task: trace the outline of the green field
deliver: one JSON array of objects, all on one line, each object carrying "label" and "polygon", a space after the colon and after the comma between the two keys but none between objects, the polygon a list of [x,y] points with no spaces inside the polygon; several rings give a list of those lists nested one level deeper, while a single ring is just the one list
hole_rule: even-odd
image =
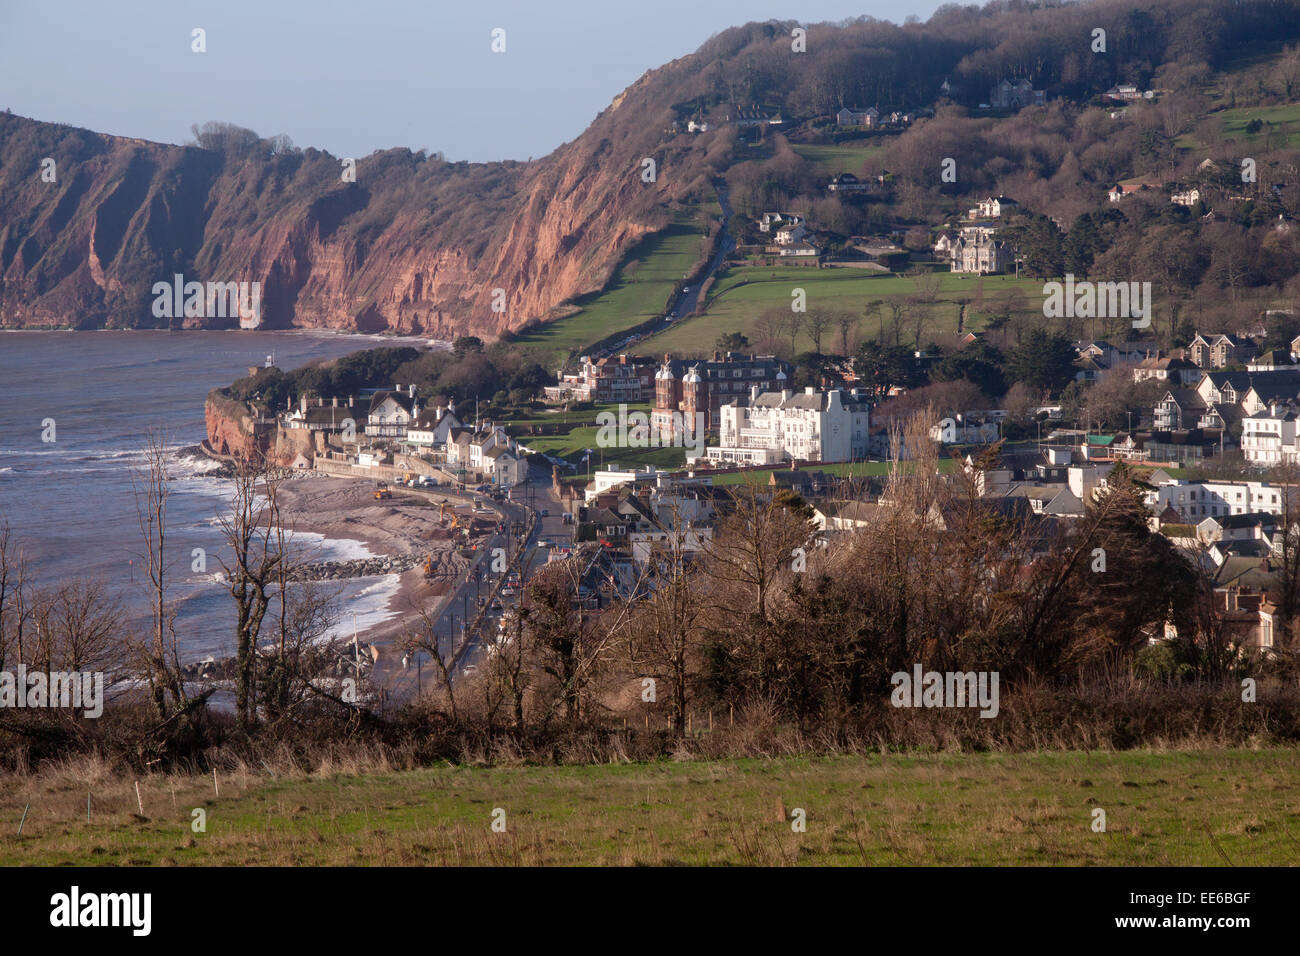
[{"label": "green field", "polygon": [[[531,451],[564,458],[581,467],[583,454],[587,448],[594,450],[587,469],[566,475],[572,477],[590,476],[592,472],[601,468],[625,467],[653,465],[664,470],[684,466],[686,450],[682,448],[627,448],[609,447],[602,449],[597,445],[598,425],[585,425],[573,428],[567,435],[537,435],[519,434],[516,439]],[[599,405],[594,410],[578,413],[562,413],[563,417],[592,422],[602,410],[618,414],[618,405]],[[625,406],[626,413],[639,412],[650,415],[651,403],[634,403]],[[536,419],[523,424],[533,424]]]},{"label": "green field", "polygon": [[[738,330],[756,342],[756,322],[765,309],[790,307],[793,288],[805,289],[807,309],[845,310],[860,316],[871,300],[905,298],[916,294],[916,281],[909,277],[876,274],[854,269],[747,266],[723,270],[709,292],[710,300],[705,314],[676,323],[673,327],[638,344],[637,351],[647,354],[671,353],[685,355],[709,352],[720,335]],[[925,313],[923,338],[956,333],[959,301],[974,299],[981,277],[958,273],[939,272],[940,284],[936,302],[917,307]],[[1041,318],[1042,281],[1026,277],[983,276],[981,288],[988,304],[1011,288],[1021,294],[1024,304]],[[880,333],[880,316],[861,320],[858,327],[860,335],[873,338]],[[903,341],[909,344],[915,332],[915,320],[903,319]],[[824,352],[837,344],[838,328],[829,329],[822,343]],[[812,341],[804,334],[796,351],[812,350]],[[980,323],[973,320],[966,328],[978,331]]]},{"label": "green field", "polygon": [[[1263,148],[1267,142],[1272,148],[1295,147],[1300,146],[1300,104],[1287,104],[1273,107],[1251,107],[1225,110],[1210,114],[1210,118],[1220,120],[1224,136],[1235,140],[1240,145]],[[1267,128],[1253,134],[1246,133],[1245,126],[1255,118],[1273,126],[1271,141]],[[1177,146],[1184,149],[1196,149],[1202,146],[1194,135],[1186,134],[1175,140]],[[1281,128],[1284,124],[1289,124],[1285,130]],[[1285,133],[1285,144],[1281,137]]]},{"label": "green field", "polygon": [[870,140],[870,145],[862,144],[818,145],[792,144],[793,151],[814,167],[817,173],[829,180],[841,173],[848,172],[863,178],[877,175],[879,158],[883,152],[883,147]]},{"label": "green field", "polygon": [[579,311],[548,323],[536,330],[519,335],[516,339],[521,345],[536,351],[538,360],[548,367],[578,354],[584,349],[606,337],[662,314],[675,287],[703,255],[707,223],[721,214],[716,205],[705,205],[638,244],[618,267],[605,291],[576,301]]},{"label": "green field", "polygon": [[[210,776],[145,776],[139,782],[145,813],[139,815],[132,781],[70,765],[63,773],[6,780],[0,810],[10,820],[0,850],[5,865],[677,865],[1125,865],[1148,866],[1293,865],[1300,861],[1300,761],[1293,749],[900,755],[547,767],[452,767],[363,775],[221,776],[219,797]],[[205,832],[192,829],[195,808],[205,811]],[[806,832],[794,832],[795,810],[806,813]],[[1097,808],[1105,811],[1105,832],[1093,832]],[[14,833],[25,805],[30,808],[21,838]],[[506,824],[504,832],[492,831],[493,813]],[[92,821],[86,822],[86,793],[92,793]]]},{"label": "green field", "polygon": [[[815,463],[802,466],[802,470],[813,472],[821,472],[842,477],[881,477],[889,474],[892,463],[885,461],[870,461],[864,462],[819,464]],[[770,474],[774,471],[789,471],[789,464],[783,466],[722,474],[713,476],[713,485],[725,485],[755,483],[764,485],[768,483]],[[947,458],[940,461],[938,470],[943,474],[950,474],[956,467],[955,459]],[[707,475],[707,472],[697,472],[701,475]]]}]

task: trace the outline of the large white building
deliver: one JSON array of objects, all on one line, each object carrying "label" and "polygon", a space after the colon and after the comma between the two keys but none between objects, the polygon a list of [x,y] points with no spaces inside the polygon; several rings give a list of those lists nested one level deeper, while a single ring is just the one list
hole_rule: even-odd
[{"label": "large white building", "polygon": [[1259,411],[1242,419],[1242,431],[1241,446],[1244,458],[1249,462],[1263,466],[1300,463],[1300,436],[1298,430],[1300,416],[1295,405],[1272,404],[1268,409]]},{"label": "large white building", "polygon": [[1185,522],[1198,523],[1204,518],[1257,513],[1265,513],[1277,516],[1283,515],[1289,503],[1293,508],[1300,499],[1300,488],[1259,481],[1216,481],[1176,479],[1165,477],[1147,495],[1148,506],[1158,516],[1171,507]]},{"label": "large white building", "polygon": [[789,460],[829,462],[860,460],[867,456],[869,440],[869,404],[858,390],[847,393],[839,389],[823,392],[809,386],[801,393],[784,390],[780,392],[761,392],[753,386],[748,406],[734,400],[720,407],[720,445],[706,449],[710,463],[771,464]]}]

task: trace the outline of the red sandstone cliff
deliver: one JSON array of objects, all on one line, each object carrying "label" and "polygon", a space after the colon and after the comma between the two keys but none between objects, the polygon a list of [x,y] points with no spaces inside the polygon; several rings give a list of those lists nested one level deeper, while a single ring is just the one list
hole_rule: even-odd
[{"label": "red sandstone cliff", "polygon": [[[187,281],[260,282],[263,327],[317,327],[450,337],[467,332],[492,335],[553,315],[558,305],[602,287],[629,246],[670,221],[674,202],[712,197],[704,140],[671,132],[672,112],[656,106],[648,74],[601,113],[582,136],[535,163],[454,164],[404,150],[388,150],[357,161],[355,182],[342,182],[337,158],[316,150],[289,150],[244,131],[201,139],[205,146],[180,147],[114,137],[0,113],[0,327],[223,327],[237,324],[234,319],[154,317],[152,285],[181,273]],[[57,160],[57,180],[43,183],[39,173],[44,156]],[[656,182],[643,183],[641,162],[648,155],[658,164]],[[496,289],[506,309],[492,309]]]}]

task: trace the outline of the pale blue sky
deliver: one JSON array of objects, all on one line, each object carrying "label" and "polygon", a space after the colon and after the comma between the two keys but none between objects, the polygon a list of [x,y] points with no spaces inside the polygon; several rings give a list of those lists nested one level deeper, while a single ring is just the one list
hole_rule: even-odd
[{"label": "pale blue sky", "polygon": [[[319,147],[340,156],[363,156],[380,147],[440,148],[451,161],[539,157],[578,135],[615,95],[649,69],[696,50],[711,34],[753,20],[835,21],[863,15],[900,22],[912,13],[926,20],[940,0],[598,0],[85,0],[0,0],[0,106],[22,115],[175,144],[190,139],[190,124],[218,119],[252,128],[264,136],[287,133],[297,145]],[[490,32],[496,26],[506,30],[506,54],[492,54]],[[191,53],[191,29],[206,29],[207,53]]]}]

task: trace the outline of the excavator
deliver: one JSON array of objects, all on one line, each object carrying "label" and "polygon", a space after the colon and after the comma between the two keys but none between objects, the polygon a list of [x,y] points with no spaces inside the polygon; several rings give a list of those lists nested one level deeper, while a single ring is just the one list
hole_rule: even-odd
[{"label": "excavator", "polygon": [[392,498],[392,494],[387,482],[381,481],[377,483],[374,495],[374,500],[387,500]]}]

